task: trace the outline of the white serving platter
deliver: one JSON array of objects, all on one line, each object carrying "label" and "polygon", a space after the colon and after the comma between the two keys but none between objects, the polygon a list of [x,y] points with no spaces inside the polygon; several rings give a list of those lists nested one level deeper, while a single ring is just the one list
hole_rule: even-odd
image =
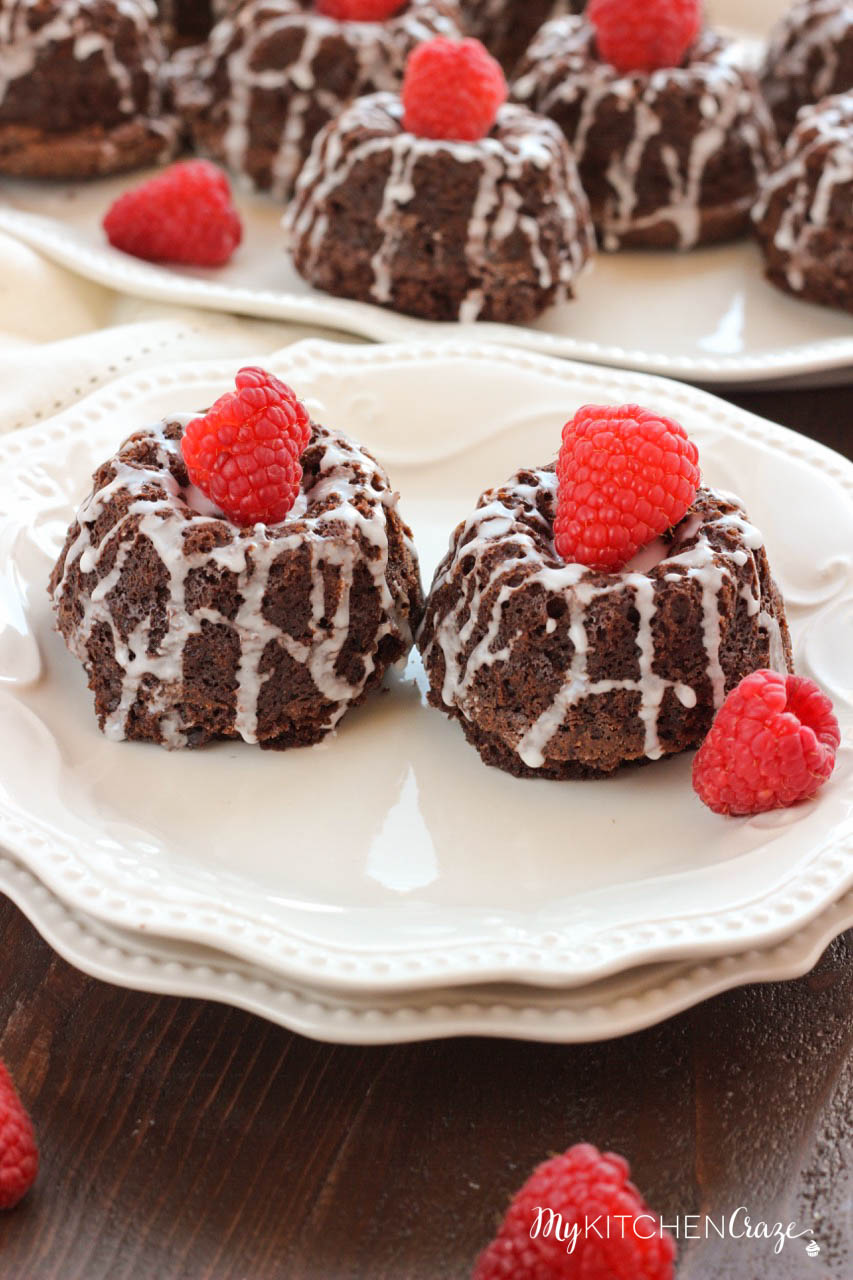
[{"label": "white serving platter", "polygon": [[277,754],[234,743],[177,755],[143,744],[109,743],[96,729],[83,674],[53,630],[44,583],[91,472],[131,430],[162,415],[202,407],[231,383],[231,365],[176,366],[120,379],[66,414],[0,441],[4,624],[0,635],[0,841],[67,902],[116,926],[214,946],[308,985],[383,991],[499,981],[578,986],[637,965],[769,946],[808,923],[853,885],[853,465],[824,448],[682,384],[487,347],[358,347],[312,342],[288,348],[268,362],[306,397],[317,415],[371,445],[389,469],[413,528],[427,583],[452,528],[486,487],[555,454],[563,421],[584,401],[644,402],[682,421],[697,441],[706,480],[741,494],[764,536],[790,611],[800,669],[817,677],[834,699],[845,735],[835,775],[817,799],[792,810],[748,820],[723,820],[703,808],[691,791],[689,755],[596,782],[559,784],[516,779],[485,767],[454,724],[424,704],[419,660],[343,724],[338,736],[314,749]]},{"label": "white serving platter", "polygon": [[[323,327],[376,341],[431,340],[494,341],[551,355],[662,374],[693,382],[741,385],[848,380],[853,369],[853,316],[805,303],[781,293],[764,280],[758,247],[748,241],[681,254],[672,252],[601,254],[581,283],[579,300],[553,309],[531,326],[438,324],[413,318],[369,304],[334,298],[310,288],[294,271],[285,253],[280,225],[282,207],[266,197],[241,194],[238,201],[245,224],[245,241],[230,265],[214,270],[152,266],[108,246],[99,224],[111,201],[145,175],[133,174],[94,183],[56,184],[0,180],[0,229],[13,234],[75,272],[118,291],[169,304],[193,306]],[[758,43],[785,7],[785,0],[760,0],[746,7],[735,0],[718,0],[710,7],[714,20],[745,37],[745,55],[756,59]]]}]

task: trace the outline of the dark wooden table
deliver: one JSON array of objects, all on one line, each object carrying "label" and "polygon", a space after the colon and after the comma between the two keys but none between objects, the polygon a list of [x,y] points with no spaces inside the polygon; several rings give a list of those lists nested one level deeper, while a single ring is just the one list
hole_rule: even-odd
[{"label": "dark wooden table", "polygon": [[[356,1280],[463,1280],[510,1194],[537,1161],[572,1142],[588,1140],[626,1154],[649,1201],[668,1218],[702,1211],[717,1217],[745,1205],[752,1218],[812,1227],[823,1251],[813,1262],[795,1241],[776,1257],[766,1241],[726,1240],[684,1246],[678,1280],[851,1280],[853,1269],[853,932],[834,942],[813,974],[797,982],[738,990],[645,1033],[590,1047],[556,1047],[470,1039],[396,1048],[352,1049],[315,1044],[243,1013],[213,1004],[133,994],[85,978],[56,957],[13,906],[0,901],[0,1048],[30,1105],[40,1134],[43,1168],[36,1190],[16,1211],[0,1216],[1,1280]],[[853,455],[853,391],[738,395],[737,402]]]}]

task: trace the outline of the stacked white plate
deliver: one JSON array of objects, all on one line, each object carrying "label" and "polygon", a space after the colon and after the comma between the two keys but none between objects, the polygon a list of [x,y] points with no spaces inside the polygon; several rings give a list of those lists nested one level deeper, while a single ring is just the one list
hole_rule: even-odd
[{"label": "stacked white plate", "polygon": [[[630,252],[600,255],[580,285],[578,300],[550,310],[532,325],[435,324],[365,303],[331,297],[312,288],[295,273],[284,251],[280,204],[265,197],[242,193],[237,198],[245,229],[244,242],[228,267],[213,269],[183,269],[148,264],[110,248],[101,229],[102,217],[116,196],[140,181],[139,173],[92,183],[31,183],[0,179],[0,230],[13,234],[75,272],[125,293],[162,302],[282,320],[381,341],[442,339],[498,342],[550,355],[662,374],[704,384],[765,384],[848,380],[853,370],[853,318],[846,313],[805,303],[782,293],[764,280],[760,249],[748,240],[682,254]],[[708,0],[711,20],[741,37],[741,58],[757,66],[766,34],[790,0]]]},{"label": "stacked white plate", "polygon": [[233,743],[174,755],[147,745],[107,742],[96,729],[82,671],[54,632],[44,584],[92,471],[132,429],[162,415],[204,407],[233,380],[232,365],[176,366],[119,380],[64,415],[0,442],[2,607],[0,622],[0,837],[9,856],[0,862],[0,882],[60,952],[89,972],[146,989],[197,994],[239,1004],[314,1036],[368,1042],[476,1032],[578,1041],[632,1031],[737,982],[790,976],[808,969],[829,939],[853,921],[853,464],[809,441],[678,383],[491,347],[432,345],[345,347],[313,342],[291,347],[265,363],[296,386],[316,415],[364,440],[388,467],[414,531],[427,584],[450,532],[485,487],[555,455],[563,422],[582,402],[642,402],[679,419],[697,442],[707,482],[739,493],[761,530],[789,608],[799,670],[814,676],[834,699],[845,736],[834,777],[817,799],[794,809],[749,820],[723,820],[703,808],[691,791],[689,755],[597,782],[561,784],[514,779],[483,766],[456,726],[425,705],[418,658],[319,748],[276,754]]}]

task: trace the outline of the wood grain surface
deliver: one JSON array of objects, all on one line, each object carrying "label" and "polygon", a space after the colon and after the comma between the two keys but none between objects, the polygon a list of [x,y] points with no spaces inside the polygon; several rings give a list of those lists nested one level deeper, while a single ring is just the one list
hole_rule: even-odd
[{"label": "wood grain surface", "polygon": [[[136,994],[90,980],[60,961],[10,902],[0,900],[0,1049],[33,1113],[41,1142],[42,1170],[36,1189],[17,1210],[0,1216],[0,1278],[13,1280],[464,1280],[510,1195],[538,1161],[575,1141],[588,1140],[626,1154],[649,1202],[669,1220],[688,1213],[728,1214],[743,1204],[753,1218],[813,1228],[822,1254],[810,1261],[798,1241],[776,1256],[766,1240],[710,1240],[683,1245],[678,1280],[850,1280],[853,1267],[853,933],[834,942],[815,971],[800,981],[732,992],[650,1031],[602,1045],[563,1047],[468,1039],[396,1048],[353,1049],[320,1045],[220,1005]],[[737,395],[736,402],[853,455],[853,390]]]}]

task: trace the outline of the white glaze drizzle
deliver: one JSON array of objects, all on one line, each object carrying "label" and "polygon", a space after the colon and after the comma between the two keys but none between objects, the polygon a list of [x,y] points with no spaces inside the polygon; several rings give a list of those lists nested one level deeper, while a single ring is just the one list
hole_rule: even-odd
[{"label": "white glaze drizzle", "polygon": [[[670,224],[675,230],[679,247],[688,250],[700,239],[703,183],[708,164],[724,150],[729,135],[737,130],[746,144],[757,183],[767,170],[769,140],[773,135],[772,123],[753,76],[732,63],[729,46],[711,35],[701,37],[690,66],[624,74],[596,57],[593,29],[584,17],[568,16],[546,23],[532,42],[511,90],[514,99],[547,116],[567,105],[580,102],[579,124],[569,139],[579,165],[583,166],[590,139],[595,133],[605,101],[632,115],[631,142],[621,154],[613,154],[606,176],[612,193],[601,210],[594,210],[605,250],[617,249],[626,234]],[[691,139],[686,158],[671,145],[661,150],[670,190],[662,192],[660,206],[640,217],[635,210],[638,181],[651,143],[663,130],[662,106],[674,85],[699,97],[703,123]],[[746,213],[754,196],[754,188],[738,204]]]},{"label": "white glaze drizzle", "polygon": [[[756,619],[756,629],[767,636],[770,663],[788,671],[780,623],[760,601],[761,586],[757,556],[763,545],[762,538],[733,497],[711,493],[737,506],[735,510],[702,518],[692,512],[674,531],[672,543],[655,565],[655,575],[629,569],[603,582],[582,565],[548,563],[542,552],[544,540],[554,561],[552,526],[539,506],[554,509],[557,481],[554,471],[527,470],[513,477],[505,487],[486,493],[472,516],[453,533],[450,553],[436,573],[421,633],[430,625],[434,628],[422,655],[427,668],[436,645],[443,655],[445,672],[441,695],[444,705],[456,707],[469,719],[475,711],[477,672],[510,659],[517,635],[495,650],[506,602],[520,587],[539,583],[550,599],[558,597],[566,604],[574,652],[562,683],[549,706],[510,743],[524,764],[536,770],[545,764],[549,742],[565,720],[566,713],[588,697],[624,690],[640,694],[638,714],[644,726],[644,753],[653,760],[665,753],[658,732],[658,719],[667,689],[687,708],[697,704],[697,690],[658,673],[652,627],[656,611],[655,582],[692,580],[700,586],[705,673],[717,708],[725,697],[725,675],[721,663],[721,617],[718,598],[725,585],[749,595],[747,615]],[[628,590],[638,615],[636,646],[639,675],[630,679],[592,679],[588,672],[589,642],[586,622],[590,606],[598,599]],[[442,615],[434,602],[436,593],[449,583],[459,563],[468,557],[474,561],[464,581],[477,584],[460,591],[454,607]],[[741,545],[735,550],[716,550],[708,535],[735,529]],[[514,549],[504,557],[494,557],[491,573],[481,567],[481,559],[503,540]],[[745,567],[752,558],[751,581],[740,587],[734,566]],[[470,653],[466,653],[471,637],[483,626],[484,634]],[[551,618],[545,629],[551,635],[558,625]]]},{"label": "white glaze drizzle", "polygon": [[766,99],[781,126],[794,108],[815,102],[831,93],[853,89],[853,84],[839,82],[841,46],[853,44],[853,4],[838,0],[797,0],[785,13],[771,33],[766,51],[762,73],[762,86]]},{"label": "white glaze drizzle", "polygon": [[[246,742],[256,742],[258,700],[265,677],[258,672],[261,658],[270,643],[283,647],[295,662],[307,668],[319,693],[332,704],[324,727],[331,730],[363,689],[375,667],[379,642],[390,633],[401,637],[408,647],[412,641],[405,602],[389,587],[386,513],[399,503],[379,465],[345,436],[316,427],[311,445],[323,448],[319,473],[280,526],[256,525],[251,532],[227,525],[232,532],[227,544],[207,551],[187,551],[185,536],[221,517],[195,489],[181,489],[169,468],[169,459],[179,454],[180,443],[165,436],[165,422],[132,437],[156,442],[156,462],[143,464],[114,459],[115,478],[84,501],[76,516],[80,531],[67,552],[63,573],[53,594],[56,608],[66,588],[70,571],[79,562],[80,573],[92,573],[114,544],[119,547],[113,566],[101,573],[90,595],[81,594],[82,616],[66,639],[69,649],[88,667],[90,663],[87,647],[94,626],[104,622],[112,632],[116,661],[123,670],[121,699],[102,727],[111,740],[124,739],[127,715],[136,702],[147,676],[157,682],[153,693],[146,693],[148,713],[159,714],[159,728],[168,747],[184,746],[187,738],[175,705],[181,698],[183,653],[188,637],[201,634],[203,621],[228,626],[238,637],[240,652],[233,728]],[[139,537],[148,538],[168,574],[167,630],[152,654],[151,616],[145,615],[125,641],[113,618],[108,600]],[[264,617],[261,610],[272,567],[283,553],[308,547],[311,588],[307,641],[297,640]],[[336,672],[336,664],[349,636],[350,594],[357,565],[368,567],[378,599],[380,619],[370,650],[362,653],[363,675],[353,684]],[[232,620],[209,608],[188,609],[184,588],[191,570],[203,568],[234,573],[241,602]],[[128,510],[97,546],[92,543],[93,526],[113,498],[130,494]],[[325,619],[324,566],[337,566],[340,597],[334,617]],[[143,487],[154,484],[165,494],[161,497],[144,496]],[[190,416],[169,420],[185,426]],[[413,544],[405,539],[417,564]]]},{"label": "white glaze drizzle", "polygon": [[[408,54],[415,45],[436,36],[459,36],[459,26],[451,16],[454,0],[444,0],[440,7],[431,0],[411,0],[404,10],[384,22],[339,21],[319,13],[303,0],[256,0],[222,19],[213,29],[206,44],[195,50],[182,50],[175,56],[173,74],[177,103],[190,117],[215,113],[225,119],[219,157],[235,172],[246,176],[249,147],[266,145],[254,134],[254,96],[258,90],[279,94],[282,107],[279,144],[272,160],[272,192],[281,199],[288,198],[316,130],[310,127],[307,114],[312,106],[333,120],[352,96],[399,88]],[[316,72],[331,41],[344,39],[356,62],[355,80],[346,99]],[[291,33],[302,37],[296,58],[286,66],[272,65],[264,46]],[[228,88],[224,104],[217,78],[224,67]]]},{"label": "white glaze drizzle", "polygon": [[[771,234],[776,248],[785,256],[785,274],[789,287],[796,292],[804,290],[810,266],[824,254],[821,235],[828,222],[831,208],[839,190],[848,208],[853,195],[853,97],[853,93],[834,96],[801,110],[796,127],[787,139],[779,165],[766,181],[752,215],[763,238]],[[774,228],[771,221],[778,215],[778,221]]]},{"label": "white glaze drizzle", "polygon": [[171,122],[159,119],[162,107],[160,79],[166,56],[157,28],[157,11],[152,0],[109,0],[109,7],[120,21],[120,29],[126,38],[129,24],[135,30],[136,52],[139,67],[148,75],[149,91],[147,101],[135,100],[130,70],[119,55],[113,33],[104,23],[101,0],[55,0],[49,19],[34,28],[29,23],[34,15],[42,16],[39,0],[5,0],[0,6],[0,107],[12,85],[32,74],[41,58],[58,42],[71,42],[72,56],[81,63],[99,54],[107,74],[116,83],[120,111],[129,118],[138,113],[146,114],[148,127],[171,140],[174,131]]},{"label": "white glaze drizzle", "polygon": [[[304,273],[309,279],[329,237],[336,233],[328,218],[329,201],[361,162],[376,154],[389,157],[389,172],[376,222],[383,238],[372,259],[373,277],[371,295],[378,303],[390,303],[401,228],[401,213],[416,195],[419,161],[431,155],[446,155],[459,165],[477,167],[478,179],[463,245],[458,246],[467,264],[472,284],[460,305],[459,320],[472,323],[481,313],[485,298],[483,283],[501,242],[517,230],[526,238],[540,287],[556,286],[555,301],[566,300],[594,247],[587,202],[562,134],[552,121],[535,117],[525,109],[508,103],[499,110],[493,133],[476,143],[420,138],[402,129],[403,108],[399,95],[380,93],[357,100],[318,136],[298,180],[295,195],[282,222],[292,251],[301,243],[307,252]],[[521,203],[519,184],[529,166],[555,173],[553,202],[561,225],[562,252],[550,258],[543,249],[539,225],[532,216],[518,216]],[[437,228],[434,235],[447,246],[443,229]]]}]

